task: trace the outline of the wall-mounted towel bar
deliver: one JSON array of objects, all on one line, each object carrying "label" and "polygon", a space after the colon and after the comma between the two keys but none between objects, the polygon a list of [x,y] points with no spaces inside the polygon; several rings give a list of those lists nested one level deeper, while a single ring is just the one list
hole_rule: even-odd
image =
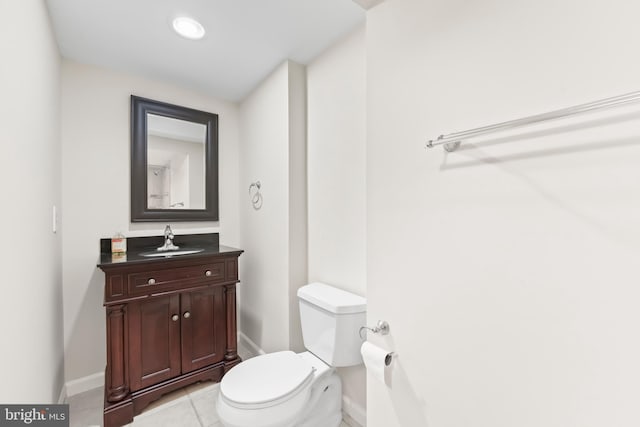
[{"label": "wall-mounted towel bar", "polygon": [[461,142],[466,139],[499,131],[523,126],[567,117],[589,112],[621,106],[637,102],[640,102],[640,91],[587,103],[527,117],[486,126],[464,131],[451,133],[446,135],[441,135],[436,139],[427,141],[425,148],[432,148],[438,145],[444,145],[444,149],[449,152],[454,151],[458,148]]}]

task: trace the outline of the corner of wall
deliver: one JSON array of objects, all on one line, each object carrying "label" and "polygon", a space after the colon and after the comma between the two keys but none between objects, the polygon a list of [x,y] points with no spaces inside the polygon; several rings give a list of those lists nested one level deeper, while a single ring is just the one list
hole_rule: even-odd
[{"label": "corner of wall", "polygon": [[[247,251],[241,273],[244,286],[241,291],[241,331],[267,351],[285,348],[300,351],[304,349],[298,312],[297,289],[307,281],[306,111],[306,67],[288,60],[278,66],[240,105],[242,122],[240,180],[243,186],[259,178],[263,185],[264,204],[259,212],[247,206],[240,209],[242,226],[242,247]],[[262,332],[274,328],[284,331],[280,338],[272,338]],[[271,287],[267,293],[265,286]]]},{"label": "corner of wall", "polygon": [[304,347],[301,330],[297,292],[298,288],[306,284],[308,277],[308,250],[307,225],[308,221],[307,202],[307,108],[306,67],[292,61],[288,61],[288,69],[289,73],[288,86],[289,110],[288,114],[289,130],[289,312],[289,347],[295,351],[303,351]]}]

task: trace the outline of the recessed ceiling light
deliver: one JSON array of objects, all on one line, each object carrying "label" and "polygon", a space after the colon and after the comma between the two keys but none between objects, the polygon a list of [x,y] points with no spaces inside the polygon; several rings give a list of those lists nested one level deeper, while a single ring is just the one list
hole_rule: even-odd
[{"label": "recessed ceiling light", "polygon": [[201,39],[205,34],[205,30],[203,26],[197,21],[189,17],[183,16],[179,16],[174,19],[172,23],[173,28],[177,33],[183,37],[190,39],[195,40]]}]

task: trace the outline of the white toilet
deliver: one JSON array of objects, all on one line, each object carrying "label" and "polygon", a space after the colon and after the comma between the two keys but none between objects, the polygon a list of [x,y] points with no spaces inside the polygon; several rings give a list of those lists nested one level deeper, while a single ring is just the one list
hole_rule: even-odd
[{"label": "white toilet", "polygon": [[227,427],[338,427],[342,418],[341,404],[342,398],[341,381],[334,368],[362,364],[360,349],[363,340],[359,335],[359,328],[366,323],[366,298],[320,283],[313,283],[302,287],[298,291],[301,321],[304,344],[309,351],[298,354],[291,351],[284,351],[262,355],[242,362],[230,370],[222,379],[217,404],[217,411],[221,421]]}]

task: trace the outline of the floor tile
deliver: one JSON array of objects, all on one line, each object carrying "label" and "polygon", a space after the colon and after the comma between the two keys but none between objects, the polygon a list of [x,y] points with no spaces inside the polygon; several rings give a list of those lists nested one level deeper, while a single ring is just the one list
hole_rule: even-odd
[{"label": "floor tile", "polygon": [[212,384],[211,386],[199,389],[189,393],[189,397],[203,426],[208,427],[216,426],[220,422],[216,409],[216,401],[218,397],[219,389],[219,384]]},{"label": "floor tile", "polygon": [[103,401],[104,395],[102,387],[72,396],[67,399],[69,406],[69,423],[70,427],[77,427],[98,426],[102,425]]},{"label": "floor tile", "polygon": [[219,387],[219,383],[217,383],[210,381],[205,381],[197,383],[188,386],[184,389],[187,394],[191,395],[196,394],[201,390],[205,390],[212,387]]},{"label": "floor tile", "polygon": [[134,418],[134,422],[129,425],[133,427],[201,427],[200,422],[192,405],[188,398],[177,401],[170,402],[150,412],[141,414]]},{"label": "floor tile", "polygon": [[146,407],[138,417],[139,417],[145,414],[152,413],[158,410],[186,401],[188,402],[188,397],[186,389],[180,389],[162,396],[161,398],[153,402]]},{"label": "floor tile", "polygon": [[[216,411],[216,401],[219,391],[219,383],[202,382],[166,395],[150,405],[139,415],[135,417],[133,423],[128,426],[137,427],[224,427],[221,422]],[[85,427],[102,426],[103,406],[103,388],[99,388],[68,398],[67,402],[70,406],[70,427]],[[339,427],[351,427],[344,420]]]}]

